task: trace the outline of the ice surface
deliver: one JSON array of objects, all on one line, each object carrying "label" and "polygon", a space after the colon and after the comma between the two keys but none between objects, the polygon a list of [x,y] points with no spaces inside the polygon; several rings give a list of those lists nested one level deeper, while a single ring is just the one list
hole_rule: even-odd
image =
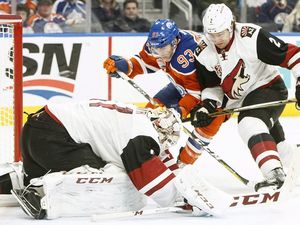
[{"label": "ice surface", "polygon": [[[39,225],[46,224],[65,225],[69,224],[76,225],[95,224],[100,223],[110,225],[136,225],[178,225],[214,225],[218,224],[227,225],[261,225],[265,224],[272,225],[296,225],[300,224],[300,215],[299,211],[300,199],[300,183],[299,181],[291,198],[285,202],[266,205],[254,206],[250,206],[242,208],[229,210],[225,216],[220,218],[214,218],[210,217],[206,218],[197,217],[193,217],[183,214],[169,213],[157,215],[135,217],[133,218],[108,220],[96,222],[92,222],[90,217],[78,218],[62,218],[54,220],[43,220],[39,221],[30,219],[19,207],[0,207],[0,225],[25,225],[30,224]],[[257,180],[261,179],[261,175],[248,150],[239,137],[237,133],[236,119],[233,118],[224,124],[220,131],[209,147],[244,177],[250,180]],[[218,187],[230,193],[240,193],[250,191],[242,184],[214,159],[207,154],[203,154],[197,162],[197,165],[205,178]],[[289,118],[282,118],[281,121],[286,133],[286,137],[289,142],[295,144],[300,143],[299,137],[300,129],[300,117],[291,117]],[[147,207],[155,207],[152,203]]]}]

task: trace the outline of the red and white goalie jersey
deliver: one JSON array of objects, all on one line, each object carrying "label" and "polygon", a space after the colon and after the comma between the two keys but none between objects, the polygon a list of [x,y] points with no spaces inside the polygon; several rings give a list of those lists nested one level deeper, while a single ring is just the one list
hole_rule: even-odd
[{"label": "red and white goalie jersey", "polygon": [[97,156],[101,157],[104,161],[112,163],[122,168],[123,166],[120,155],[130,140],[140,135],[150,137],[159,144],[158,135],[151,122],[145,115],[134,113],[134,105],[127,105],[110,101],[90,100],[92,101],[80,102],[70,102],[62,104],[49,103],[46,107],[46,111],[50,114],[52,118],[55,118],[63,124],[72,138],[78,143],[89,143]]},{"label": "red and white goalie jersey", "polygon": [[[154,126],[155,120],[151,121],[149,117],[143,113],[137,113],[135,106],[108,101],[96,100],[92,100],[88,102],[70,102],[61,104],[49,103],[45,108],[46,112],[55,120],[64,126],[73,140],[77,143],[88,143],[91,147],[94,153],[103,160],[125,170],[136,188],[142,193],[152,198],[161,205],[168,205],[175,200],[177,193],[172,181],[175,177],[174,171],[178,169],[176,161],[162,142],[158,129],[162,124]],[[164,140],[170,139],[165,135]],[[172,122],[169,126],[177,124]],[[172,117],[168,117],[174,121]],[[167,130],[171,130],[170,126]]]},{"label": "red and white goalie jersey", "polygon": [[[200,63],[199,70],[203,80],[203,76],[218,76],[221,80],[221,87],[228,99],[227,108],[240,107],[245,97],[252,91],[258,88],[271,85],[275,81],[281,77],[275,66],[275,65],[283,67],[291,70],[297,79],[300,75],[300,49],[294,45],[286,43],[280,39],[265,31],[258,26],[253,24],[240,23],[236,23],[233,37],[227,47],[221,50],[216,48],[205,35],[195,52],[196,58]],[[202,100],[208,98],[222,101],[222,92],[215,89],[208,88],[202,92]]]}]

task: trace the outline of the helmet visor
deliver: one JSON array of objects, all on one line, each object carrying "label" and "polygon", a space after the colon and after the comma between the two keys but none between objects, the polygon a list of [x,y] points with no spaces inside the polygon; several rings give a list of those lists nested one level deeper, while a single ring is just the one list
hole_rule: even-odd
[{"label": "helmet visor", "polygon": [[154,57],[163,59],[164,61],[169,62],[171,59],[174,53],[177,45],[172,43],[160,48],[151,46],[150,49],[151,53]]}]

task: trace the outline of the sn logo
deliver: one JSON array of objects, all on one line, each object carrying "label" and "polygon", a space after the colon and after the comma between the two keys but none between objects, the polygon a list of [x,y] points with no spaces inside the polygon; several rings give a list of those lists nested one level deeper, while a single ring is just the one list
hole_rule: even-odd
[{"label": "sn logo", "polygon": [[[36,74],[40,66],[41,66],[41,73],[39,74],[46,75],[51,75],[51,69],[54,62],[54,57],[56,57],[57,66],[58,66],[59,75],[65,77],[71,78],[71,79],[75,80],[77,72],[78,66],[82,45],[83,44],[78,43],[74,43],[68,60],[67,59],[66,54],[63,43],[48,43],[44,44],[41,48],[36,44],[32,43],[23,43],[23,52],[30,53],[25,55],[27,56],[23,56],[23,67],[25,67],[23,76],[31,76]],[[41,56],[39,55],[43,56],[42,65],[39,65],[38,61],[36,60],[37,56]]]}]

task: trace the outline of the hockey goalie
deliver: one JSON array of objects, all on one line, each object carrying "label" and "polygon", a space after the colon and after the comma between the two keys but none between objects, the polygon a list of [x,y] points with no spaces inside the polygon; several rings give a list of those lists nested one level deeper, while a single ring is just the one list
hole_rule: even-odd
[{"label": "hockey goalie", "polygon": [[[194,166],[187,166],[179,172],[176,162],[168,148],[177,143],[181,128],[181,121],[176,111],[167,109],[139,109],[132,105],[127,105],[115,102],[99,100],[93,100],[86,102],[73,102],[61,104],[50,103],[37,112],[30,115],[22,131],[22,149],[23,165],[17,164],[4,166],[0,173],[2,182],[1,187],[8,183],[12,184],[12,192],[26,213],[36,219],[52,219],[67,216],[89,216],[96,214],[139,210],[145,206],[149,197],[161,207],[173,206],[178,199],[183,199],[192,207],[194,215],[221,215],[224,210],[228,208],[232,200],[231,196],[213,187],[201,178]],[[19,168],[24,167],[24,172]]]}]

